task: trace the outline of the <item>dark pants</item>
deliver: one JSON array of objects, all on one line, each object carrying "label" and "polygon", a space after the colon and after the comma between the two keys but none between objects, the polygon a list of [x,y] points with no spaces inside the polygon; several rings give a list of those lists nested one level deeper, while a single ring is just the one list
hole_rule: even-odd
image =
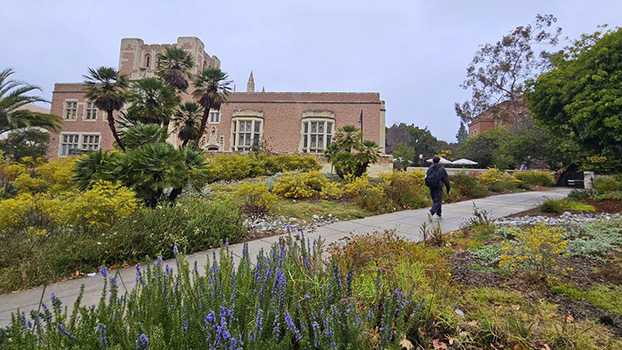
[{"label": "dark pants", "polygon": [[431,187],[430,189],[430,193],[433,203],[432,208],[431,206],[430,212],[432,215],[436,214],[440,216],[441,216],[442,212],[441,206],[442,202],[443,192],[443,188],[444,187],[441,186],[437,187]]}]

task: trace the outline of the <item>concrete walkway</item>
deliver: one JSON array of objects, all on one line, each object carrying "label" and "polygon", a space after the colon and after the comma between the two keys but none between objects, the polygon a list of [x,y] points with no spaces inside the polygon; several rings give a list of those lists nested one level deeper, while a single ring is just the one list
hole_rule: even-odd
[{"label": "concrete walkway", "polygon": [[[443,218],[440,224],[444,232],[455,231],[472,216],[474,205],[481,210],[488,210],[490,218],[499,218],[532,208],[546,200],[564,198],[571,190],[566,188],[557,188],[549,191],[527,192],[499,195],[473,200],[443,205]],[[314,232],[304,232],[312,240],[321,237],[327,245],[354,234],[363,234],[392,229],[399,235],[409,240],[420,241],[420,225],[427,220],[428,208],[404,211],[336,223],[317,228]],[[72,305],[78,295],[81,284],[85,286],[82,305],[95,305],[99,300],[103,287],[103,279],[99,274],[95,277],[85,278],[56,283],[46,287],[43,301],[49,305],[52,292],[62,300],[64,305]],[[36,310],[42,296],[43,286],[32,289],[8,294],[0,294],[0,327],[8,326],[11,319],[11,314],[19,310],[28,314],[32,310]],[[269,250],[272,244],[279,241],[279,236],[267,238],[248,242],[250,256],[254,258],[261,249]],[[135,286],[135,267],[118,270],[120,276],[128,290]],[[199,267],[204,267],[207,256],[213,255],[211,250],[193,254],[186,257],[191,265],[196,261]],[[243,243],[228,247],[238,259],[242,254]],[[164,261],[174,267],[175,260]]]}]

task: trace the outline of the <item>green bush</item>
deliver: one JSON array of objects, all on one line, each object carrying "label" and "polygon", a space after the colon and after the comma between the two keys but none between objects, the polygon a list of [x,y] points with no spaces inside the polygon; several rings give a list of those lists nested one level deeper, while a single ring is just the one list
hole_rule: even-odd
[{"label": "green bush", "polygon": [[451,181],[453,189],[463,196],[470,198],[479,198],[484,197],[488,195],[488,188],[479,181],[478,177],[469,175],[465,171],[461,171],[451,177]]},{"label": "green bush", "polygon": [[61,225],[42,222],[34,229],[20,229],[0,235],[0,292],[6,292],[17,289],[53,282],[64,277],[73,276],[77,270],[81,273],[90,272],[103,263],[121,265],[154,258],[158,256],[171,257],[170,247],[176,244],[182,251],[193,252],[216,246],[225,241],[238,242],[246,235],[246,228],[242,225],[243,219],[238,212],[237,204],[224,200],[215,201],[201,200],[194,198],[181,198],[177,203],[154,208],[140,208],[132,213],[123,220],[115,220],[110,226],[90,225]]},{"label": "green bush", "polygon": [[371,212],[380,214],[393,211],[394,210],[391,202],[382,189],[378,186],[368,186],[360,188],[358,194],[356,198],[356,202],[362,209],[367,210]]},{"label": "green bush", "polygon": [[515,177],[506,173],[502,172],[495,168],[487,169],[487,172],[478,176],[479,181],[489,187],[487,188],[494,192],[511,192],[516,190],[521,181]]},{"label": "green bush", "polygon": [[565,198],[567,199],[548,200],[543,203],[539,206],[539,210],[543,212],[550,213],[556,213],[560,214],[566,211],[589,212],[594,212],[595,208],[591,205],[572,200]]},{"label": "green bush", "polygon": [[294,171],[316,171],[321,169],[321,166],[314,156],[310,155],[292,154],[286,154],[282,155],[274,155],[266,156],[264,165],[266,174],[271,175],[279,172]]},{"label": "green bush", "polygon": [[520,171],[513,174],[519,180],[530,185],[539,186],[544,186],[549,187],[554,185],[554,179],[552,174],[546,172],[540,171]]},{"label": "green bush", "polygon": [[582,189],[573,189],[567,196],[568,198],[576,201],[580,201],[592,198],[592,194],[590,191]]},{"label": "green bush", "polygon": [[622,174],[615,174],[615,175],[600,177],[596,178],[594,182],[594,187],[596,194],[600,195],[609,193],[614,192],[622,192]]},{"label": "green bush", "polygon": [[409,172],[401,171],[403,172],[394,171],[390,174],[386,174],[380,175],[383,181],[380,185],[386,197],[390,201],[392,208],[413,209],[424,207],[430,204],[429,190],[424,184],[424,173],[420,171]]},{"label": "green bush", "polygon": [[595,199],[600,201],[605,200],[611,200],[622,201],[622,192],[610,192],[608,193],[596,196],[596,198]]}]

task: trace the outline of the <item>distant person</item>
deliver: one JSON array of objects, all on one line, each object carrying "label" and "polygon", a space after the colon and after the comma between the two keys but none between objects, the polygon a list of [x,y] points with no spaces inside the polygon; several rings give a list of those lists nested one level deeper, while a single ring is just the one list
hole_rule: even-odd
[{"label": "distant person", "polygon": [[425,185],[430,188],[430,192],[433,204],[428,214],[428,218],[431,220],[433,215],[437,215],[439,219],[442,217],[442,210],[443,184],[445,185],[448,194],[450,191],[450,183],[447,171],[440,163],[440,157],[433,157],[433,164],[428,168],[425,179]]}]

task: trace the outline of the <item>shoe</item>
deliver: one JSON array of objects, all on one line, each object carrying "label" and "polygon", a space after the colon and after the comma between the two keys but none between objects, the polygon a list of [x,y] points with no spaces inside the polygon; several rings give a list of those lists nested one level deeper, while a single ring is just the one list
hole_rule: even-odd
[{"label": "shoe", "polygon": [[429,211],[427,214],[428,221],[431,222],[433,221],[433,216]]},{"label": "shoe", "polygon": [[437,214],[438,218],[438,220],[441,220],[442,218],[443,217],[439,214]]}]

